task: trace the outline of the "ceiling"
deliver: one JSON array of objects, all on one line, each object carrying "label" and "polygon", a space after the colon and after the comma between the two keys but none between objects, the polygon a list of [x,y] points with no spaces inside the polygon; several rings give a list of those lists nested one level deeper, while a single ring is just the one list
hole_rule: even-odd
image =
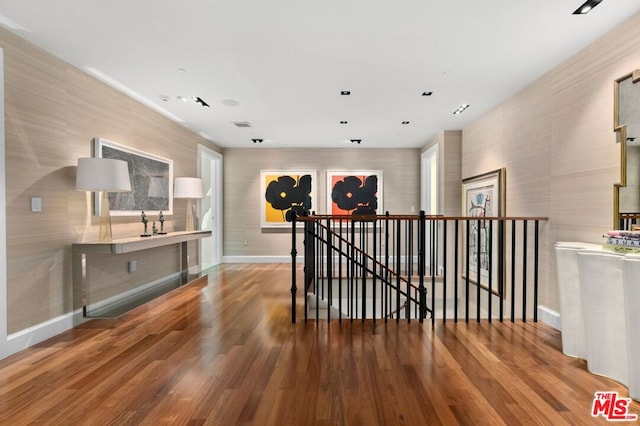
[{"label": "ceiling", "polygon": [[[521,0],[323,0],[109,0],[0,0],[0,25],[135,98],[222,147],[352,147],[352,138],[361,140],[360,147],[421,147],[440,131],[461,129],[630,16],[640,11],[639,0],[605,0],[587,15],[572,15],[584,0],[525,1]],[[195,95],[211,106],[207,109],[190,100]],[[452,114],[463,103],[471,106],[461,114]],[[250,122],[250,128],[237,128],[233,122]],[[251,139],[263,139],[260,145]]]}]

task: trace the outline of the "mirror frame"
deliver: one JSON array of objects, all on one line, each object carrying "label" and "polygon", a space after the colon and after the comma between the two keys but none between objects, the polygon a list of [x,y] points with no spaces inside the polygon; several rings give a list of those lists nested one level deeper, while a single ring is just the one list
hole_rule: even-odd
[{"label": "mirror frame", "polygon": [[619,120],[619,89],[620,83],[631,78],[634,85],[640,81],[640,69],[637,69],[619,78],[614,81],[614,118],[613,129],[616,134],[616,138],[620,143],[620,182],[614,184],[613,203],[614,206],[613,229],[620,229],[620,188],[627,186],[627,148],[626,144],[627,136],[627,123],[620,125]]}]

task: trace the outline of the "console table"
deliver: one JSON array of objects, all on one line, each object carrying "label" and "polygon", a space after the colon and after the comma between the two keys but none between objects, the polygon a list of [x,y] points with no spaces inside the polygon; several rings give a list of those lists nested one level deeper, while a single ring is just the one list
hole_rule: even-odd
[{"label": "console table", "polygon": [[201,230],[203,231],[179,232],[172,232],[165,235],[146,237],[133,237],[114,240],[110,242],[96,242],[76,243],[72,244],[72,274],[74,293],[74,306],[83,305],[83,316],[87,317],[87,270],[86,266],[87,254],[109,254],[118,255],[175,244],[181,244],[180,254],[181,258],[180,270],[182,284],[186,284],[188,280],[188,242],[211,236],[211,230]]},{"label": "console table", "polygon": [[557,273],[560,300],[563,353],[587,360],[588,371],[614,379],[628,387],[629,397],[640,401],[640,329],[637,325],[640,319],[640,255],[621,254],[605,250],[600,246],[584,243],[569,243],[559,242],[555,244]]}]

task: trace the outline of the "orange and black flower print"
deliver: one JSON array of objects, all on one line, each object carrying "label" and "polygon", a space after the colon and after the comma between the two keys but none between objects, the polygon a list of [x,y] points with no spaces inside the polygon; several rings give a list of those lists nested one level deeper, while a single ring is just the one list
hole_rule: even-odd
[{"label": "orange and black flower print", "polygon": [[378,178],[375,174],[368,176],[346,176],[341,180],[336,182],[333,186],[331,196],[333,201],[339,209],[349,212],[354,215],[372,215],[376,214],[378,206],[377,192],[378,182]]}]

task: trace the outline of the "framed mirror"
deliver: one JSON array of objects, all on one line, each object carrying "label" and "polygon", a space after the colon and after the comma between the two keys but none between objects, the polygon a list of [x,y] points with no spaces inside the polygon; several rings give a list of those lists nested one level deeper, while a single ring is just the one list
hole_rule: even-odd
[{"label": "framed mirror", "polygon": [[614,229],[620,229],[629,230],[640,225],[640,83],[640,68],[614,81],[614,131],[616,135],[616,140],[620,145],[620,167],[621,173],[620,182],[614,185]]}]

